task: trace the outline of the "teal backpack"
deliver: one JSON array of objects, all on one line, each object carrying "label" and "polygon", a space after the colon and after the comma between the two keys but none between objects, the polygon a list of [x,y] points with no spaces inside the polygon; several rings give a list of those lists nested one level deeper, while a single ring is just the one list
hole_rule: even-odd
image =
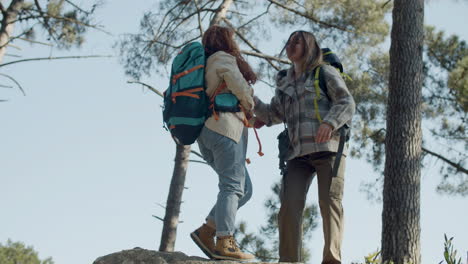
[{"label": "teal backpack", "polygon": [[209,114],[209,107],[210,101],[205,92],[205,63],[206,61],[204,48],[200,42],[192,42],[183,47],[182,49],[174,59],[172,65],[169,86],[164,93],[164,97],[163,120],[177,144],[185,145],[189,145],[195,142],[199,135]]}]

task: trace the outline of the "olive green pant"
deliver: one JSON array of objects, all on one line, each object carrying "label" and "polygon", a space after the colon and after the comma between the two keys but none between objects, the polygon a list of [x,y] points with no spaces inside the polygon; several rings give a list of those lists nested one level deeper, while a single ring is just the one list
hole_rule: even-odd
[{"label": "olive green pant", "polygon": [[279,232],[279,248],[280,262],[303,262],[301,251],[302,247],[302,229],[303,213],[305,205],[306,197],[310,184],[316,173],[318,182],[318,191],[320,212],[322,217],[324,240],[323,258],[322,264],[337,264],[341,263],[341,248],[343,232],[343,224],[344,220],[342,203],[344,182],[345,157],[343,155],[340,162],[338,173],[336,177],[332,177],[332,170],[335,159],[335,153],[325,152],[319,152],[290,160],[287,164],[287,173],[283,178],[282,186],[280,195],[281,201],[281,208],[278,216]]}]

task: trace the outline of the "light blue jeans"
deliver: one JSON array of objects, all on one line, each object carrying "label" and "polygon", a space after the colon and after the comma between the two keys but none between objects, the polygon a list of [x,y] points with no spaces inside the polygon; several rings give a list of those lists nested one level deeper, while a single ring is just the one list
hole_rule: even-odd
[{"label": "light blue jeans", "polygon": [[204,127],[197,141],[199,146],[200,151],[205,161],[215,170],[218,175],[219,181],[219,191],[216,204],[212,209],[206,219],[216,222],[216,236],[222,236],[233,235],[235,228],[235,219],[237,210],[247,202],[252,197],[252,183],[245,165],[248,136],[248,131],[245,127],[240,140],[238,144],[233,140]]}]

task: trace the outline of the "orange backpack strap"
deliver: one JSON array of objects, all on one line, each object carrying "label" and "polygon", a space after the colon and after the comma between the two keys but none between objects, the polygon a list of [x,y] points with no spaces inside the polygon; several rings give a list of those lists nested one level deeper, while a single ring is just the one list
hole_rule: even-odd
[{"label": "orange backpack strap", "polygon": [[177,80],[181,77],[190,73],[198,69],[203,68],[204,68],[204,65],[198,65],[190,69],[184,71],[180,73],[173,76],[172,80],[173,84],[176,84]]},{"label": "orange backpack strap", "polygon": [[225,81],[224,81],[220,83],[217,88],[213,94],[210,98],[210,104],[209,108],[212,109],[215,120],[219,120],[219,117],[214,108],[214,102],[215,98],[221,91],[227,87],[227,85]]},{"label": "orange backpack strap", "polygon": [[200,99],[200,96],[194,93],[201,91],[203,91],[203,88],[201,87],[197,88],[191,89],[190,90],[186,90],[182,92],[175,92],[171,94],[173,103],[176,103],[176,97],[181,96],[194,97],[192,98]]}]

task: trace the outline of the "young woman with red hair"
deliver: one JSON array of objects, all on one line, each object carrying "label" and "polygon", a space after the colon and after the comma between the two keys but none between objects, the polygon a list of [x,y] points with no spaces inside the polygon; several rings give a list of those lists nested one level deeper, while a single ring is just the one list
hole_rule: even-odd
[{"label": "young woman with red hair", "polygon": [[233,38],[233,30],[216,25],[211,27],[204,33],[202,41],[207,58],[205,73],[205,83],[207,95],[211,97],[217,94],[233,94],[238,101],[243,111],[231,112],[219,112],[211,116],[207,121],[197,141],[203,158],[218,174],[219,182],[219,191],[216,203],[206,218],[206,222],[199,228],[191,233],[191,237],[200,249],[209,257],[215,259],[240,260],[251,260],[254,256],[240,251],[233,236],[237,210],[249,200],[252,194],[252,184],[247,170],[245,166],[248,132],[243,121],[248,117],[252,116],[253,102],[253,90],[250,85],[256,83],[256,75],[241,55],[238,47]]}]

